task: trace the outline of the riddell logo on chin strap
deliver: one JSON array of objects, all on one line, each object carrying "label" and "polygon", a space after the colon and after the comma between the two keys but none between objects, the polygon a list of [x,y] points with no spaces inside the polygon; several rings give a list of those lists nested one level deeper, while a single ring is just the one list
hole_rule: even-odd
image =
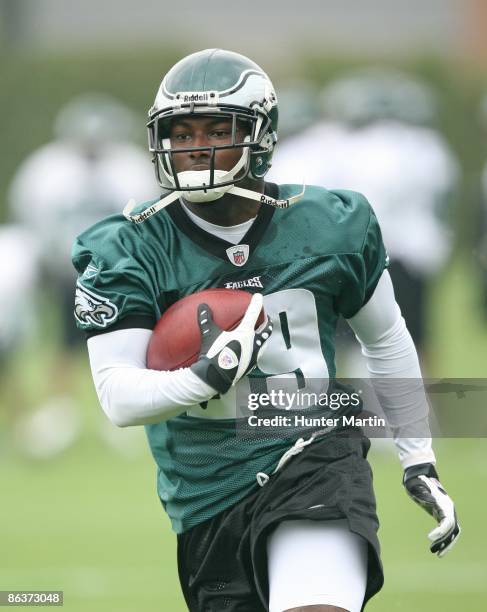
[{"label": "riddell logo on chin strap", "polygon": [[143,212],[135,218],[132,220],[136,223],[140,223],[144,221],[151,216],[156,212],[155,206],[151,206],[150,208]]},{"label": "riddell logo on chin strap", "polygon": [[271,198],[267,197],[263,194],[260,198],[260,202],[266,204],[270,205],[276,208],[286,208],[290,207],[289,200],[278,200]]}]

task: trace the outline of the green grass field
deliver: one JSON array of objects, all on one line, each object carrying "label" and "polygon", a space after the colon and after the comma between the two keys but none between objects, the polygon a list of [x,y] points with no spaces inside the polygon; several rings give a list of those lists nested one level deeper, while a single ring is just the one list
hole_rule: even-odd
[{"label": "green grass field", "polygon": [[[175,539],[154,492],[154,469],[149,455],[129,461],[88,439],[66,454],[62,460],[35,466],[19,461],[4,461],[1,466],[2,500],[0,589],[61,589],[65,591],[65,608],[71,612],[145,610],[149,612],[186,610],[179,593],[175,563]],[[485,552],[486,538],[482,528],[485,515],[482,499],[487,470],[485,459],[486,441],[449,440],[437,445],[439,462],[450,492],[454,494],[463,527],[462,537],[454,551],[443,559],[434,558],[427,550],[426,532],[432,527],[431,520],[409,501],[400,484],[400,471],[393,454],[375,451],[372,458],[381,525],[386,582],[384,589],[368,608],[374,612],[417,610],[472,611],[482,610],[487,598],[487,561]]]},{"label": "green grass field", "polygon": [[[27,405],[33,404],[37,395],[47,395],[54,382],[45,379],[46,363],[53,360],[50,351],[43,352],[37,347],[30,351],[22,372],[16,368],[4,385],[0,399],[0,427],[4,427],[0,442],[0,590],[55,589],[64,591],[65,609],[70,612],[132,612],[136,610],[178,612],[186,609],[179,591],[175,559],[175,540],[155,492],[155,468],[141,438],[134,457],[123,456],[102,442],[98,433],[104,418],[99,412],[84,358],[74,368],[71,378],[74,392],[83,408],[83,432],[77,443],[55,460],[35,461],[21,457],[14,449],[10,435],[18,398],[23,397]],[[439,470],[445,485],[456,501],[463,532],[457,547],[442,560],[429,553],[426,535],[433,525],[432,520],[408,499],[401,486],[401,469],[394,454],[378,448],[371,453],[381,526],[381,537],[386,577],[385,587],[366,609],[371,612],[458,612],[475,612],[487,609],[487,538],[484,527],[485,515],[484,499],[487,481],[487,441],[483,439],[451,439],[436,441]],[[475,287],[466,262],[458,260],[435,290],[431,376],[485,377],[486,329],[474,310]]]}]

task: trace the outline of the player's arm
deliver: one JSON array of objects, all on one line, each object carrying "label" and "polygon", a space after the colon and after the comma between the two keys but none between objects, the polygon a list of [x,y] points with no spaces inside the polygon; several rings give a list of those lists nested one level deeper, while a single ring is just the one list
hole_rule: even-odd
[{"label": "player's arm", "polygon": [[[133,258],[126,246],[138,237],[115,217],[110,217],[78,237],[73,247],[72,258],[78,274],[74,313],[77,325],[89,335],[88,346],[92,374],[101,405],[110,419],[119,426],[150,424],[167,419],[210,399],[218,393],[224,393],[254,366],[259,353],[271,331],[268,320],[263,329],[255,330],[255,325],[262,308],[262,295],[254,295],[239,326],[230,332],[224,332],[213,323],[209,309],[206,317],[198,317],[203,342],[198,361],[190,367],[170,372],[151,371],[146,368],[147,347],[155,322],[156,304],[162,289],[155,285],[152,277],[148,272],[153,264],[148,254],[144,265]],[[219,359],[221,354],[229,355],[228,346],[235,359]],[[103,254],[97,252],[92,248],[96,243]]]},{"label": "player's arm", "polygon": [[[438,525],[429,535],[431,542],[431,551],[441,556],[450,549],[460,532],[453,503],[439,482],[435,466],[436,460],[432,449],[428,418],[429,408],[424,388],[417,352],[395,299],[392,283],[387,269],[382,275],[370,299],[355,315],[348,320],[362,347],[362,352],[366,358],[375,391],[394,434],[394,439],[404,471],[404,484],[409,495],[435,518]],[[419,431],[418,437],[405,437],[404,432]]]},{"label": "player's arm", "polygon": [[273,329],[269,319],[262,329],[255,331],[255,325],[262,308],[262,295],[256,294],[252,299],[244,317],[236,329],[228,332],[220,329],[212,320],[211,311],[207,305],[202,305],[198,313],[202,342],[202,347],[198,361],[190,367],[163,372],[146,369],[146,357],[151,331],[146,329],[125,329],[94,335],[88,341],[89,358],[93,378],[101,406],[112,422],[121,427],[154,423],[184,412],[187,408],[209,400],[218,393],[224,393],[255,366],[258,355]]},{"label": "player's arm", "polygon": [[116,425],[122,427],[159,422],[181,413],[188,407],[207,400],[215,394],[214,389],[207,385],[187,367],[174,372],[160,372],[146,368],[146,354],[151,334],[151,330],[134,328],[114,331],[92,336],[87,342],[92,375],[101,407],[110,420]]}]

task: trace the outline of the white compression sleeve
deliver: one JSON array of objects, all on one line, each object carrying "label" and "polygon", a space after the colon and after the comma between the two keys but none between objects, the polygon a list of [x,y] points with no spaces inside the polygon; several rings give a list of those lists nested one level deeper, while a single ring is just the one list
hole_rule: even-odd
[{"label": "white compression sleeve", "polygon": [[92,336],[88,341],[88,349],[92,374],[100,403],[104,411],[113,423],[121,427],[159,422],[181,413],[188,407],[196,405],[210,398],[217,393],[199,378],[188,368],[170,372],[163,372],[146,369],[146,353],[149,340],[152,332],[146,329],[125,329]]},{"label": "white compression sleeve", "polygon": [[[431,446],[431,436],[428,423],[428,413],[429,409],[416,350],[396,301],[390,276],[387,269],[382,275],[372,297],[358,313],[348,321],[361,345],[363,354],[367,360],[367,367],[372,379],[374,389],[390,425],[395,434],[394,440],[399,453],[400,462],[404,468],[421,463],[435,463],[435,456]],[[400,437],[400,428],[407,425],[409,432],[413,426],[415,430],[426,433],[421,437]]]}]

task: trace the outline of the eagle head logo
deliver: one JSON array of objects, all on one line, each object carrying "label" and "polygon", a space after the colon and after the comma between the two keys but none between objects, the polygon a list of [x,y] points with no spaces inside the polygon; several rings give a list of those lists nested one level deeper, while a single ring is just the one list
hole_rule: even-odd
[{"label": "eagle head logo", "polygon": [[110,323],[114,321],[118,314],[118,308],[108,299],[89,290],[78,282],[76,287],[75,306],[74,314],[78,322],[84,326],[93,326],[104,328]]}]

